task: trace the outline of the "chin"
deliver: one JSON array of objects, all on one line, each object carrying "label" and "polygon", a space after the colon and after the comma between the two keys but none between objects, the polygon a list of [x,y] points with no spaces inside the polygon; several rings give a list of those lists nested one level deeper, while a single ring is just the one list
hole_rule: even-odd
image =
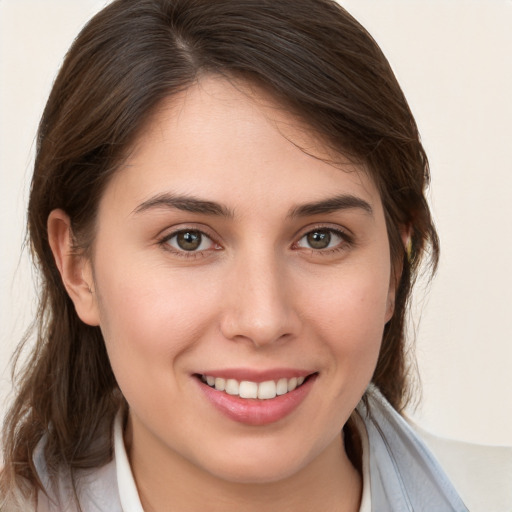
[{"label": "chin", "polygon": [[305,452],[303,442],[295,449],[285,443],[281,442],[279,447],[268,443],[264,446],[239,446],[233,446],[232,450],[219,453],[215,460],[202,461],[203,468],[213,476],[222,480],[238,484],[270,484],[285,480],[301,472],[312,463],[317,456],[316,449]]},{"label": "chin", "polygon": [[263,462],[231,465],[229,467],[217,468],[213,475],[215,477],[228,482],[245,485],[264,484],[270,484],[279,482],[287,479],[300,472],[305,465],[305,463],[298,466],[295,464],[291,464],[284,461],[276,464],[275,460]]}]

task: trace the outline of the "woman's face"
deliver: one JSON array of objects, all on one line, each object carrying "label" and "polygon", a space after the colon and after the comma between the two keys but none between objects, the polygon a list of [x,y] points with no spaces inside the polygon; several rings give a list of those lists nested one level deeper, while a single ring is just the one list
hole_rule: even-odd
[{"label": "woman's face", "polygon": [[322,145],[294,118],[258,88],[214,78],[208,78],[160,106],[124,165],[109,184],[100,203],[91,275],[96,306],[94,321],[101,327],[115,376],[130,407],[132,450],[152,454],[154,464],[180,461],[224,479],[241,482],[271,482],[292,475],[342,446],[340,431],[363,394],[375,368],[384,326],[391,316],[394,293],[387,234],[381,201],[376,188],[362,168],[348,163],[331,166]]}]

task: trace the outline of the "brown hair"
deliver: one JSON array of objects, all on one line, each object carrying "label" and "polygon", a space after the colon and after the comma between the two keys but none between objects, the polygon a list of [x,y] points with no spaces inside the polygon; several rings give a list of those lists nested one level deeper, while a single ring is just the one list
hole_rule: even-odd
[{"label": "brown hair", "polygon": [[[61,208],[69,215],[78,250],[87,250],[92,239],[97,206],[103,190],[153,110],[164,99],[191,85],[200,74],[218,74],[261,83],[325,139],[332,148],[365,164],[380,191],[385,213],[393,263],[399,281],[394,315],[385,328],[382,346],[373,380],[394,407],[401,411],[408,395],[404,318],[410,289],[427,245],[434,268],[438,260],[438,242],[424,194],[429,178],[428,162],[410,109],[385,57],[367,31],[333,0],[116,0],[95,16],[80,33],[68,53],[51,92],[39,127],[36,159],[30,197],[28,224],[32,253],[41,273],[42,284],[36,329],[38,338],[27,365],[19,372],[17,397],[8,415],[4,431],[5,469],[0,477],[1,494],[25,481],[27,490],[40,486],[31,457],[41,437],[46,436],[45,456],[50,469],[55,472],[62,466],[72,471],[101,465],[111,458],[110,437],[100,435],[108,430],[122,399],[108,360],[100,329],[81,323],[65,290],[49,246],[46,223],[51,210]],[[399,229],[411,229],[410,254],[404,251]]]}]

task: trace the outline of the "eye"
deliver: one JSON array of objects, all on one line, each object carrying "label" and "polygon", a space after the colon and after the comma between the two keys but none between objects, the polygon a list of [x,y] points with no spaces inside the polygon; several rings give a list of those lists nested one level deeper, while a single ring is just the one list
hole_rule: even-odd
[{"label": "eye", "polygon": [[345,239],[342,233],[332,229],[324,228],[319,228],[305,234],[297,243],[298,247],[317,250],[333,249],[340,245]]},{"label": "eye", "polygon": [[211,249],[217,245],[205,234],[198,230],[182,230],[177,232],[166,238],[165,242],[177,251],[194,252],[198,252]]}]

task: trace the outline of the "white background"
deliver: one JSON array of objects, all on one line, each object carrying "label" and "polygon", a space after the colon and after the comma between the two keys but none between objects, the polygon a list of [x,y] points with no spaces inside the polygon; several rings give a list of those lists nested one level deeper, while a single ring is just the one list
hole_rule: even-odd
[{"label": "white background", "polygon": [[[439,272],[428,295],[417,289],[423,313],[417,331],[417,355],[423,390],[421,405],[409,414],[424,428],[440,435],[478,443],[512,445],[512,200],[512,2],[508,0],[341,0],[342,4],[371,32],[392,64],[418,122],[431,164],[433,179],[430,201],[442,241],[442,256]],[[33,276],[23,244],[26,198],[28,193],[36,129],[50,86],[67,48],[87,19],[104,4],[106,0],[0,0],[0,377],[0,417],[5,411],[5,400],[10,391],[8,358],[34,314]],[[414,323],[420,321],[417,307]]]}]

